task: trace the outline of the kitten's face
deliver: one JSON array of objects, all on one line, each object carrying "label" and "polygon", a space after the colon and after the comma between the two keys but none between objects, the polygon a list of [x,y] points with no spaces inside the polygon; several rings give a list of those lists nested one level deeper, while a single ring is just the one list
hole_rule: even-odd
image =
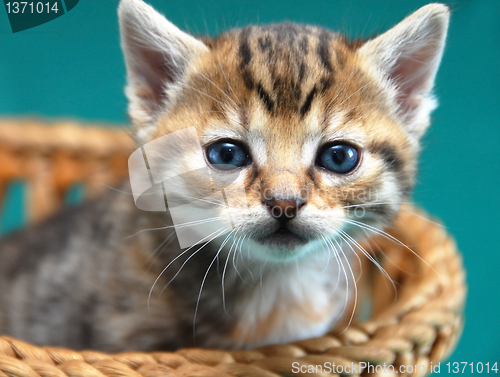
[{"label": "kitten's face", "polygon": [[[243,239],[255,257],[273,260],[294,259],[322,246],[326,240],[353,242],[350,237],[356,238],[371,227],[380,227],[390,222],[409,193],[413,185],[418,139],[428,123],[428,114],[432,107],[432,100],[424,95],[431,89],[427,81],[434,78],[427,65],[423,70],[429,77],[421,83],[423,74],[416,67],[408,74],[401,64],[394,65],[394,76],[403,79],[400,84],[391,81],[376,62],[382,62],[380,41],[352,44],[340,36],[320,28],[290,24],[280,24],[232,31],[215,39],[198,44],[178,79],[166,71],[172,83],[158,89],[164,93],[154,106],[145,100],[154,98],[147,85],[141,84],[130,97],[142,100],[141,115],[132,102],[131,112],[137,123],[147,124],[146,142],[188,127],[196,127],[203,153],[194,148],[185,150],[178,155],[179,166],[186,171],[203,163],[209,168],[213,186],[221,185],[228,175],[238,173],[235,183],[245,188],[245,200],[233,200],[231,206],[219,205],[217,216],[224,218],[230,216],[235,233]],[[202,177],[191,176],[182,193],[187,198],[195,196]],[[437,67],[441,49],[432,54],[420,52],[419,59],[429,55],[429,61]],[[148,119],[144,120],[144,112],[150,112]],[[412,77],[416,71],[420,78]]]}]

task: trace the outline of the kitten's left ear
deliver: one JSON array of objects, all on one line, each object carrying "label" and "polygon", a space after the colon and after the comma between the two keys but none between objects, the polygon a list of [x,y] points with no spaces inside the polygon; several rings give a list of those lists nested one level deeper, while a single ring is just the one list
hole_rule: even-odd
[{"label": "kitten's left ear", "polygon": [[159,13],[141,0],[121,0],[118,10],[122,48],[125,56],[128,83],[126,93],[129,100],[129,114],[137,130],[136,138],[144,142],[154,127],[158,114],[165,110],[169,102],[173,102],[175,90],[184,78],[189,66],[196,58],[210,50],[203,42],[182,31],[170,22]]},{"label": "kitten's left ear", "polygon": [[436,107],[436,102],[432,95],[432,90],[436,73],[442,56],[449,22],[449,8],[442,4],[430,4],[421,8],[385,33],[365,43],[359,50],[363,57],[376,66],[395,87],[400,116],[408,132],[418,138],[423,134],[429,123],[430,112]]}]

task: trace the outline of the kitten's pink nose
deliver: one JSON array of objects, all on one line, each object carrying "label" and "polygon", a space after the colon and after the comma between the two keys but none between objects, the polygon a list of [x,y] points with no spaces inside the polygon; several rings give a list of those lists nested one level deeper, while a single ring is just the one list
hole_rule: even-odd
[{"label": "kitten's pink nose", "polygon": [[279,199],[271,198],[273,199],[265,200],[264,202],[273,217],[280,221],[282,227],[290,220],[297,216],[297,214],[303,207],[306,203],[306,201],[300,198],[287,199]]}]

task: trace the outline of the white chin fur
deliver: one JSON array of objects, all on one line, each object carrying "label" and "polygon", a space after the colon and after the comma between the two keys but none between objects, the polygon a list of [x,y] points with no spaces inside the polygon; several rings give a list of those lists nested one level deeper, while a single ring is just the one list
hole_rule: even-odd
[{"label": "white chin fur", "polygon": [[298,245],[292,248],[281,247],[277,246],[268,246],[258,241],[248,238],[243,241],[241,249],[246,252],[248,249],[248,257],[252,259],[259,260],[265,262],[280,262],[278,263],[296,261],[312,253],[323,254],[326,252],[321,240],[312,240],[303,245]]}]

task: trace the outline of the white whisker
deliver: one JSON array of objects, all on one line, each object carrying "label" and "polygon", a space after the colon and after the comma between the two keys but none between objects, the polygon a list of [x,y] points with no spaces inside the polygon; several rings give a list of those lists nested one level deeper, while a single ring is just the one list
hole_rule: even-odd
[{"label": "white whisker", "polygon": [[[229,315],[226,308],[225,293],[225,285],[224,287],[225,279],[225,275],[227,270],[228,262],[230,258],[230,256],[237,241],[237,239],[233,239],[233,242],[229,250],[223,270],[221,281],[222,294],[223,308],[224,312]],[[243,225],[235,229],[234,236],[235,236],[242,227]]]},{"label": "white whisker", "polygon": [[391,240],[407,249],[425,264],[435,272],[437,276],[442,279],[441,275],[426,261],[424,259],[408,246],[390,234],[382,230],[372,226],[355,220],[349,219],[342,219],[346,222],[361,228],[365,227],[365,229],[373,231],[373,232],[382,236],[387,239]]},{"label": "white whisker", "polygon": [[209,82],[224,95],[228,99],[235,105],[237,105],[235,101],[231,98],[218,86],[209,78],[202,73],[198,70],[197,71],[197,72],[200,76],[204,78]]},{"label": "white whisker", "polygon": [[[197,245],[192,245],[174,258],[160,273],[153,283],[148,295],[148,310],[149,308],[150,300],[154,287],[161,277],[170,266],[178,259],[183,255],[193,248],[193,247]],[[227,230],[224,228],[221,228],[207,236],[202,239],[201,241],[203,241],[216,233],[221,233],[219,234],[218,234],[203,245],[204,246],[209,243]],[[190,256],[190,257],[196,253],[199,249],[194,253]]]},{"label": "white whisker", "polygon": [[394,282],[392,278],[390,276],[385,270],[372,255],[365,250],[357,241],[346,232],[340,229],[339,228],[339,232],[342,234],[344,239],[350,240],[354,246],[358,248],[383,274],[385,276],[391,281],[393,285],[394,291],[396,291],[396,287]]},{"label": "white whisker", "polygon": [[[148,271],[149,271],[151,267],[152,267],[159,256],[163,251],[170,243],[174,238],[176,234],[175,232],[172,232],[169,236],[162,241],[162,242],[145,261],[143,265],[147,263],[155,254],[157,254],[155,258],[151,263],[147,270]],[[159,253],[158,251],[161,247],[161,251]]]},{"label": "white whisker", "polygon": [[231,232],[221,245],[212,261],[208,267],[206,272],[202,280],[196,304],[194,316],[193,321],[193,336],[195,339],[196,335],[196,319],[202,292],[205,282],[211,268],[217,259],[221,251],[229,239],[229,236],[237,229],[233,229]]},{"label": "white whisker", "polygon": [[[334,237],[333,240],[337,243],[338,251],[335,247],[331,242],[327,240],[331,245],[335,251],[335,255],[338,263],[342,270],[344,274],[346,285],[346,292],[349,293],[349,278],[345,267],[343,262],[341,258],[341,252],[344,257],[350,270],[353,277],[353,282],[355,290],[355,303],[354,308],[357,304],[357,288],[355,279],[351,269],[349,261],[346,256],[337,240]],[[342,312],[342,317],[347,309],[349,302],[349,294],[345,294],[344,306]],[[351,316],[351,322],[354,314],[354,310]]]},{"label": "white whisker", "polygon": [[135,236],[145,232],[159,230],[169,229],[176,228],[180,228],[188,226],[198,225],[211,222],[222,219],[222,217],[215,217],[213,218],[205,219],[192,221],[190,222],[183,223],[155,228],[149,228],[143,229],[131,235],[126,237],[125,239],[129,239]]},{"label": "white whisker", "polygon": [[241,102],[238,98],[230,84],[224,71],[222,65],[220,61],[220,59],[218,56],[218,63],[220,67],[222,73],[227,84],[229,88],[233,94],[235,98],[238,102],[238,103],[241,107]]},{"label": "white whisker", "polygon": [[188,87],[193,90],[200,93],[201,94],[206,96],[216,102],[220,105],[225,109],[228,109],[228,105],[218,100],[212,96],[205,92],[187,84],[188,83],[184,83],[185,86]]}]

